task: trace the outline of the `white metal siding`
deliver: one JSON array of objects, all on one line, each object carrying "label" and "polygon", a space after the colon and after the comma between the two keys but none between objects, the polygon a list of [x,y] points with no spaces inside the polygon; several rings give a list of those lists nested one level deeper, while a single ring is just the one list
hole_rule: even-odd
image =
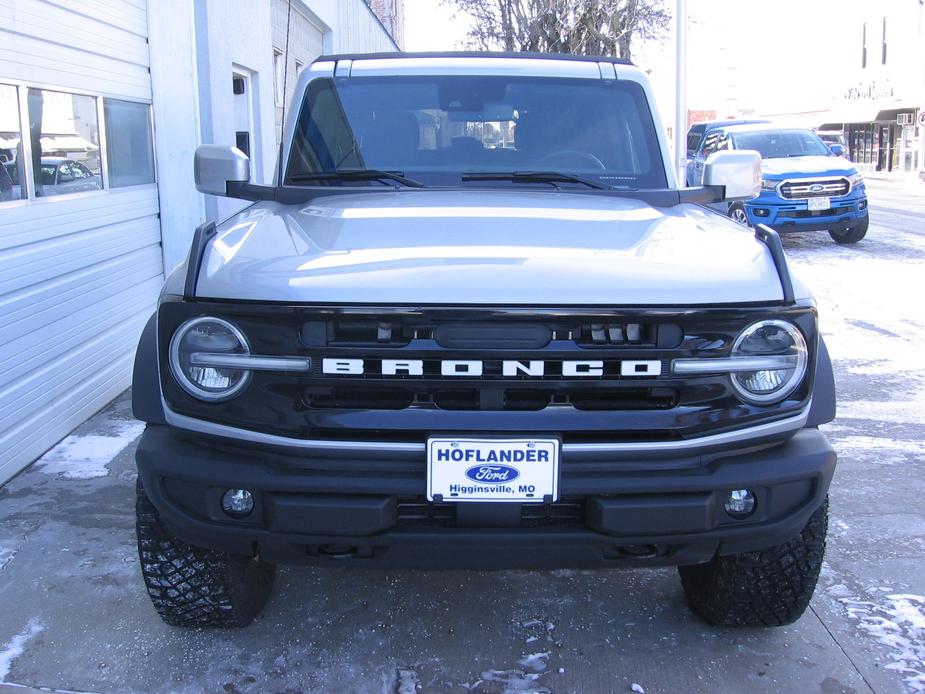
[{"label": "white metal siding", "polygon": [[[138,336],[154,307],[163,276],[157,189],[154,184],[0,205],[0,485],[130,385],[131,365]],[[0,80],[148,102],[151,98],[145,0],[0,0]]]}]

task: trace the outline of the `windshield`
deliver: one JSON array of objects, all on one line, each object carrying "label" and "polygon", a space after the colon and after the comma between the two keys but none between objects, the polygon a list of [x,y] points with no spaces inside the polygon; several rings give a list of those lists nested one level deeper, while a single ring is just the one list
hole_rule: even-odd
[{"label": "windshield", "polygon": [[735,149],[757,150],[763,159],[805,156],[828,156],[832,153],[816,134],[808,130],[776,130],[772,131],[760,131],[732,134]]},{"label": "windshield", "polygon": [[[463,174],[491,172],[555,172],[579,176],[605,185],[624,188],[665,188],[667,183],[653,122],[642,87],[634,82],[511,76],[405,76],[391,77],[316,79],[310,83],[298,121],[285,180],[287,185],[317,185],[322,182],[310,174],[371,169],[396,172],[427,184],[464,185]],[[491,185],[523,184],[523,179],[492,180]],[[575,185],[560,180],[555,185]],[[355,175],[349,185],[357,185]]]}]

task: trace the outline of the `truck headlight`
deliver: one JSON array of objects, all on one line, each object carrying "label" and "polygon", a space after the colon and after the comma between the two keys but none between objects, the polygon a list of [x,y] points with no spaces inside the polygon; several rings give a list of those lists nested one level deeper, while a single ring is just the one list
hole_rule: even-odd
[{"label": "truck headlight", "polygon": [[199,399],[214,402],[231,398],[246,386],[252,373],[242,369],[206,364],[198,355],[214,356],[221,355],[249,355],[249,346],[242,332],[230,322],[215,317],[198,317],[183,323],[174,333],[169,346],[169,361],[172,374],[182,388],[191,395]]},{"label": "truck headlight", "polygon": [[857,186],[863,184],[864,180],[861,173],[855,173],[848,177],[850,183],[852,188]]},{"label": "truck headlight", "polygon": [[795,390],[805,376],[808,359],[806,342],[802,334],[793,324],[780,320],[766,320],[751,324],[739,334],[732,348],[732,360],[739,358],[759,358],[768,365],[772,364],[781,367],[747,371],[735,371],[730,374],[733,388],[741,399],[747,402],[763,405],[779,402]]},{"label": "truck headlight", "polygon": [[761,184],[761,191],[776,191],[778,184],[779,186],[780,181],[776,180],[772,180],[762,179]]}]

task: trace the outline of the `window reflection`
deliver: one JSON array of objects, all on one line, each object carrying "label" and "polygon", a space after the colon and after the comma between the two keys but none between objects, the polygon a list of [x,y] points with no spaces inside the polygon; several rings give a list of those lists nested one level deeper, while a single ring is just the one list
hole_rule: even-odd
[{"label": "window reflection", "polygon": [[19,105],[16,87],[9,85],[0,84],[0,203],[25,198],[27,192],[21,182],[24,177],[21,168],[23,162],[22,157],[22,145],[20,131]]},{"label": "window reflection", "polygon": [[29,135],[32,148],[32,164],[36,198],[102,189],[99,130],[96,99],[92,97],[30,88],[28,92]]},{"label": "window reflection", "polygon": [[112,188],[126,186],[154,183],[154,170],[153,153],[148,105],[139,103],[104,98],[104,116],[106,131],[106,156],[109,184]]}]

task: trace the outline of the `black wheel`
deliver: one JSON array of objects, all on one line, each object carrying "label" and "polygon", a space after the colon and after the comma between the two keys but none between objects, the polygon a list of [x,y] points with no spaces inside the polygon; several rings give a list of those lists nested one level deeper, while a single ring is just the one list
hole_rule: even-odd
[{"label": "black wheel", "polygon": [[728,211],[728,216],[735,221],[747,227],[750,226],[747,214],[743,205],[739,204],[733,204]]},{"label": "black wheel", "polygon": [[270,594],[276,566],[256,559],[193,546],[172,535],[160,522],[157,512],[138,479],[136,486],[136,528],[141,569],[148,593],[158,613],[166,624],[188,627],[246,627],[263,608]]},{"label": "black wheel", "polygon": [[823,559],[827,529],[828,498],[814,513],[801,533],[790,541],[761,551],[716,557],[708,564],[679,567],[682,584],[691,609],[712,626],[779,626],[792,623],[803,614],[814,592]]},{"label": "black wheel", "polygon": [[828,231],[831,237],[837,244],[853,244],[858,242],[865,237],[869,226],[869,216],[865,216],[862,220],[845,230],[838,231],[834,230]]}]

